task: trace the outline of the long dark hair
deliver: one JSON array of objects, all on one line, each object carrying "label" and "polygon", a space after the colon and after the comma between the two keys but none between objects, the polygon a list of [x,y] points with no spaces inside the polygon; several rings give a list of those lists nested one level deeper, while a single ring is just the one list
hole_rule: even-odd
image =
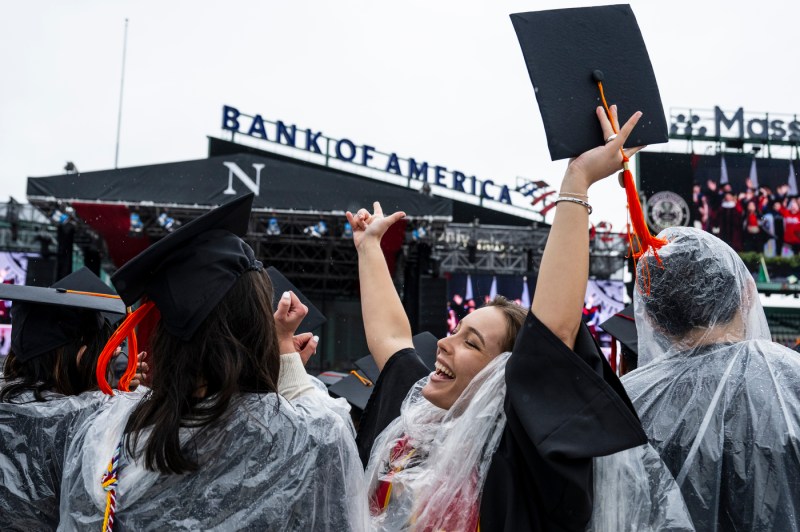
[{"label": "long dark hair", "polygon": [[[95,372],[99,354],[112,334],[112,328],[106,323],[98,331],[96,317],[87,313],[81,337],[69,343],[23,362],[11,350],[5,361],[2,380],[5,384],[0,391],[0,402],[13,402],[22,395],[28,392],[33,392],[33,402],[46,402],[45,391],[66,395],[76,395],[98,387]],[[78,362],[77,357],[80,348],[86,344],[86,349]]]},{"label": "long dark hair", "polygon": [[152,387],[147,397],[135,408],[125,428],[127,452],[132,456],[137,456],[141,432],[150,428],[143,450],[145,465],[149,470],[179,474],[198,469],[199,464],[181,449],[179,431],[181,427],[203,427],[222,422],[241,392],[262,394],[276,392],[280,360],[272,307],[272,285],[265,271],[250,271],[243,274],[188,342],[173,336],[159,323],[156,327],[150,349],[152,356]]}]

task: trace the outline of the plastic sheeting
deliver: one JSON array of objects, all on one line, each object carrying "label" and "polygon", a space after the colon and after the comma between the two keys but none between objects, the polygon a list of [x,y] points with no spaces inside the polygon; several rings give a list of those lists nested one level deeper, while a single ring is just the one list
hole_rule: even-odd
[{"label": "plastic sheeting", "polygon": [[[168,475],[148,470],[125,454],[121,459],[114,530],[149,530],[160,528],[175,530],[303,530],[366,531],[367,501],[363,485],[363,470],[357,452],[346,402],[332,399],[318,389],[289,402],[276,394],[243,394],[225,424],[199,429],[181,429],[181,440],[201,464],[199,471],[182,475]],[[126,421],[139,400],[135,394],[120,394],[101,412],[86,423],[69,449],[65,466],[60,530],[101,529],[106,499],[99,480],[122,434]]]},{"label": "plastic sheeting", "polygon": [[698,530],[800,531],[800,355],[769,340],[769,332],[752,277],[734,251],[720,240],[707,233],[689,228],[672,228],[660,233],[671,242],[658,252],[664,264],[663,270],[647,257],[640,261],[640,279],[646,263],[650,270],[650,294],[639,292],[634,296],[641,368],[623,377],[623,382],[636,408],[649,439],[675,477]]},{"label": "plastic sheeting", "polygon": [[107,397],[97,392],[86,392],[80,395],[68,397],[56,394],[45,394],[47,402],[35,402],[32,393],[17,398],[14,403],[0,403],[0,530],[55,530],[58,523],[59,494],[64,456],[69,439],[70,427],[96,411]]},{"label": "plastic sheeting", "polygon": [[409,392],[401,408],[401,415],[386,428],[375,441],[366,474],[369,494],[374,497],[382,482],[391,482],[391,497],[384,510],[382,501],[373,500],[371,506],[373,530],[384,531],[419,530],[474,530],[477,523],[480,494],[493,454],[499,443],[506,421],[503,405],[505,398],[505,365],[511,353],[504,353],[495,358],[472,380],[449,410],[439,409],[420,394],[429,377],[418,381]]},{"label": "plastic sheeting", "polygon": [[651,445],[647,444],[607,456],[594,459],[594,503],[592,519],[587,528],[588,532],[651,532],[668,530],[674,532],[695,530],[679,489],[671,474]]},{"label": "plastic sheeting", "polygon": [[[427,377],[414,385],[403,403],[400,416],[383,431],[374,444],[366,475],[371,502],[372,529],[381,531],[440,530],[475,530],[478,524],[481,490],[494,453],[502,436],[506,421],[504,406],[506,392],[505,368],[510,352],[496,358],[473,379],[450,410],[441,410],[430,403],[420,394]],[[689,531],[694,529],[676,484],[657,454],[649,444],[595,460],[594,509],[589,530],[593,532],[611,532],[665,530]],[[392,483],[387,506],[376,494],[386,494],[384,483]]]}]

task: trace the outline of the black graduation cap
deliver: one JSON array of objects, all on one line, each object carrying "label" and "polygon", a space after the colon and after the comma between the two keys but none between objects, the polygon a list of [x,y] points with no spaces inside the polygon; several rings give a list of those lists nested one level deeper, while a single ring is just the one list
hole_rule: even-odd
[{"label": "black graduation cap", "polygon": [[432,333],[425,331],[414,336],[412,340],[415,350],[422,361],[429,370],[434,371],[436,358],[438,340]]},{"label": "black graduation cap", "polygon": [[246,194],[210,211],[169,234],[129,261],[110,278],[122,299],[129,306],[145,295],[159,308],[163,325],[171,334],[188,341],[206,318],[244,272],[263,269],[253,251],[240,237],[246,235],[254,194]]},{"label": "black graduation cap", "polygon": [[643,111],[643,116],[626,143],[626,147],[668,142],[667,125],[655,76],[638,24],[629,5],[562,9],[512,14],[511,19],[521,46],[529,74],[533,84],[545,128],[552,160],[574,157],[604,143],[603,134],[595,114],[596,107],[602,103],[597,82],[601,80],[608,105],[617,104],[620,126],[636,111]]},{"label": "black graduation cap", "polygon": [[271,266],[266,270],[272,282],[274,291],[273,302],[274,310],[277,310],[278,303],[284,292],[291,291],[295,293],[303,304],[308,307],[308,313],[299,326],[296,332],[298,334],[306,332],[310,332],[322,326],[327,320],[325,316],[317,309],[305,295],[301,292],[279,271],[274,267]]},{"label": "black graduation cap", "polygon": [[328,390],[332,394],[337,397],[343,397],[352,405],[362,410],[365,409],[374,387],[374,380],[371,385],[364,383],[362,379],[355,375],[351,374],[330,386]]},{"label": "black graduation cap", "polygon": [[[351,404],[363,410],[365,408],[380,374],[376,363],[370,354],[355,361],[356,366],[360,372],[359,376],[350,375],[329,387],[329,391],[337,397],[343,397]],[[420,359],[427,368],[433,371],[436,355],[438,339],[431,333],[426,331],[415,335],[412,339],[414,347]],[[358,377],[365,377],[369,383]]]},{"label": "black graduation cap", "polygon": [[617,340],[638,355],[638,338],[634,316],[634,312],[633,305],[630,305],[601,324],[600,327]]},{"label": "black graduation cap", "polygon": [[79,339],[87,331],[99,331],[103,325],[104,314],[123,315],[127,312],[124,303],[96,276],[85,267],[65,277],[49,288],[7,284],[0,284],[0,299],[13,301],[12,314],[11,348],[18,359],[23,362]]}]

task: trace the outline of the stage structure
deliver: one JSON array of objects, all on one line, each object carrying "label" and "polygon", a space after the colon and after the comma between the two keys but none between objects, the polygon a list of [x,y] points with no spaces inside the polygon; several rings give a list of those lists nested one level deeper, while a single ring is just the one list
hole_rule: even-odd
[{"label": "stage structure", "polygon": [[[350,361],[366,354],[358,295],[357,257],[344,213],[380,201],[385,211],[405,210],[407,218],[389,230],[381,245],[415,331],[428,330],[437,335],[446,334],[447,276],[458,273],[519,274],[535,280],[549,230],[542,211],[553,207],[547,182],[520,179],[513,190],[456,170],[375,150],[366,145],[312,135],[327,147],[319,153],[300,144],[300,132],[285,124],[262,121],[252,135],[228,131],[237,142],[209,137],[207,159],[28,179],[28,198],[59,232],[69,232],[87,256],[97,255],[97,269],[110,273],[155,241],[212,208],[244,193],[255,193],[247,239],[262,262],[280,269],[330,318],[322,332],[322,352],[317,369],[348,366]],[[599,278],[623,278],[627,242],[622,235],[594,230],[592,241],[592,273]],[[383,155],[388,172],[369,167]],[[258,128],[275,126],[276,130],[259,139]],[[64,269],[68,261],[62,260],[58,269]]]}]

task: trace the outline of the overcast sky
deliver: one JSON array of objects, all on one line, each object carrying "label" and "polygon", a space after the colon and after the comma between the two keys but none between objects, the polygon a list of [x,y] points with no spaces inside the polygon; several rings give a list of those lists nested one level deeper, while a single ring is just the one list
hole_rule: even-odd
[{"label": "overcast sky", "polygon": [[[124,167],[206,157],[206,135],[219,135],[222,104],[362,143],[513,185],[516,175],[559,184],[566,163],[551,163],[535,98],[508,14],[515,12],[592,5],[588,2],[467,0],[343,1],[141,1],[4,1],[0,27],[0,200],[25,197],[26,177],[59,174],[68,160],[84,171],[113,168],[124,20],[130,18],[119,164]],[[797,48],[800,1],[645,0],[632,2],[654,66],[666,113],[670,107],[721,108],[782,113],[800,112]],[[624,220],[624,192],[610,180],[592,190],[593,221],[609,220],[620,230]],[[682,143],[672,143],[664,149],[686,150]]]}]

